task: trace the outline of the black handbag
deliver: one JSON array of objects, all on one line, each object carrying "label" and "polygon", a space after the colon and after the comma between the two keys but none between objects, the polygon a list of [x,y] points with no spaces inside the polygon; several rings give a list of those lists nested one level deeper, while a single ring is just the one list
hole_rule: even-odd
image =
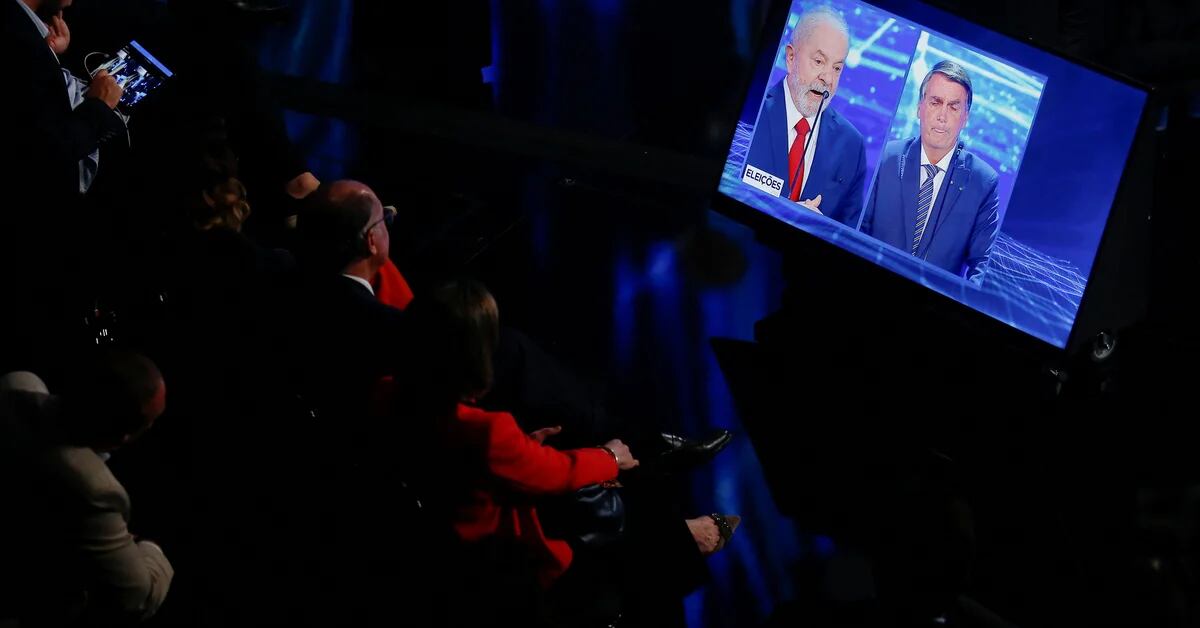
[{"label": "black handbag", "polygon": [[594,549],[610,547],[620,539],[625,529],[625,506],[618,486],[606,483],[588,485],[571,494],[548,500],[539,506],[539,518],[548,537],[564,539],[572,544]]}]

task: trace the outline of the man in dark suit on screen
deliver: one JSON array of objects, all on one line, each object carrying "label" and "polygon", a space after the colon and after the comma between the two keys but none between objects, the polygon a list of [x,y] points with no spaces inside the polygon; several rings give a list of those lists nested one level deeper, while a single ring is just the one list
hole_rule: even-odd
[{"label": "man in dark suit on screen", "polygon": [[785,197],[850,227],[856,227],[861,213],[866,164],[863,137],[850,121],[827,106],[836,92],[849,50],[849,30],[843,17],[832,8],[821,6],[805,12],[800,18],[785,52],[787,75],[769,89],[762,106],[743,172],[743,181],[772,194]]},{"label": "man in dark suit on screen", "polygon": [[883,152],[874,184],[866,206],[861,229],[865,233],[974,283],[981,283],[999,228],[998,174],[990,165],[963,147],[959,137],[968,120],[973,98],[971,79],[963,67],[951,61],[942,61],[933,67],[921,84],[919,101],[920,137],[889,142]]}]

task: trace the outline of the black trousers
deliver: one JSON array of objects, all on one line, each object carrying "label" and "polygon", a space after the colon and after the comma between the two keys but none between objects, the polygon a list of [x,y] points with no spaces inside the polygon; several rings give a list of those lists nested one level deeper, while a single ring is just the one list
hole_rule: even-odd
[{"label": "black trousers", "polygon": [[[583,380],[520,331],[504,328],[494,360],[494,385],[480,404],[489,410],[510,412],[526,432],[550,426],[562,426],[563,431],[547,443],[561,449],[596,446],[614,438],[621,438],[641,464],[637,469],[622,474],[622,496],[626,506],[626,530],[621,540],[611,547],[595,548],[573,543],[575,553],[572,565],[547,593],[547,603],[554,626],[605,626],[619,614],[622,626],[684,627],[683,598],[709,578],[707,567],[686,524],[679,489],[658,469],[657,458],[667,448],[660,435],[661,427],[653,421],[628,421],[607,412],[602,386]],[[538,508],[544,518],[551,517],[552,507]]]},{"label": "black trousers", "polygon": [[575,554],[570,567],[548,592],[548,602],[554,625],[564,627],[606,626],[619,616],[621,627],[685,627],[683,598],[709,579],[708,568],[687,526],[678,493],[660,474],[638,470],[622,480],[624,487],[620,489],[626,508],[626,528],[623,537],[611,546],[598,548],[572,543]]}]

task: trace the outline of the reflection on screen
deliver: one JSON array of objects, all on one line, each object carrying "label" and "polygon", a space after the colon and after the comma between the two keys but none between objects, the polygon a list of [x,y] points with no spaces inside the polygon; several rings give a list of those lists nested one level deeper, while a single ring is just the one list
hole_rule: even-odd
[{"label": "reflection on screen", "polygon": [[794,1],[776,47],[767,51],[739,121],[719,188],[722,193],[799,229],[828,240],[882,266],[1061,348],[1067,343],[1146,99],[1145,92],[918,3],[888,2],[894,13],[854,0],[818,2]]}]

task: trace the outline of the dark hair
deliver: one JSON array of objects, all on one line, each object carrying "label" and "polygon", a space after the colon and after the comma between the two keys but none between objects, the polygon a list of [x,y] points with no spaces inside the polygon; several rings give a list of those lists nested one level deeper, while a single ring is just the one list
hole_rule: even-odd
[{"label": "dark hair", "polygon": [[972,105],[973,93],[971,80],[969,75],[963,67],[957,63],[949,60],[944,60],[934,65],[922,81],[919,93],[919,98],[923,101],[926,91],[927,85],[935,73],[941,74],[947,79],[964,87],[967,97],[967,110],[969,111]]},{"label": "dark hair", "polygon": [[360,191],[339,195],[333,194],[333,186],[323,184],[308,197],[297,221],[301,261],[312,270],[331,273],[339,272],[349,264],[368,255],[363,249],[363,232],[370,220],[375,199],[368,193]]},{"label": "dark hair", "polygon": [[218,228],[239,231],[251,212],[246,188],[238,177],[239,161],[229,141],[226,122],[223,117],[216,116],[206,119],[199,140],[198,166],[195,171],[194,189],[198,188],[200,192],[189,199],[193,223],[196,228],[203,230]]},{"label": "dark hair", "polygon": [[483,395],[493,384],[493,358],[499,338],[499,315],[495,300],[483,284],[470,280],[457,280],[442,284],[425,297],[414,300],[406,312],[412,359],[407,362],[416,370],[407,380],[416,387],[414,394],[428,396],[428,401],[438,405],[452,404]]},{"label": "dark hair", "polygon": [[98,350],[81,364],[72,375],[62,395],[63,419],[62,425],[68,439],[76,444],[89,446],[118,443],[126,436],[134,435],[144,430],[153,418],[146,414],[147,406],[159,391],[163,377],[156,365],[144,355],[123,348],[107,347]]}]

